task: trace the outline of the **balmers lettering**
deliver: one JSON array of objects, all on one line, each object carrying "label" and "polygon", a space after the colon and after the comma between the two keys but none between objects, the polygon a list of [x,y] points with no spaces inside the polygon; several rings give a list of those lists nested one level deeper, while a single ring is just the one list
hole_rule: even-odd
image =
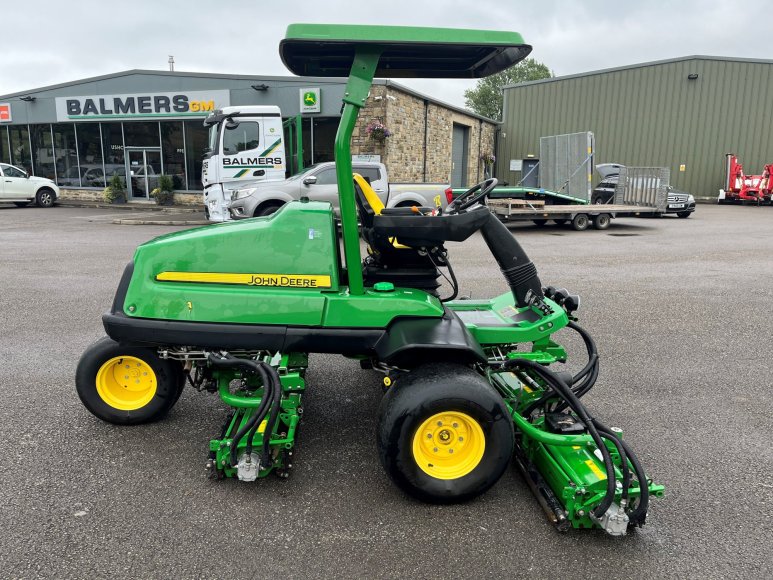
[{"label": "balmers lettering", "polygon": [[182,114],[203,113],[215,110],[215,100],[189,100],[189,96],[182,94],[175,94],[170,97],[165,95],[147,95],[120,97],[107,98],[66,99],[66,105],[67,117],[73,117],[135,115]]},{"label": "balmers lettering", "polygon": [[223,166],[241,166],[258,167],[266,165],[275,165],[282,164],[282,158],[278,157],[240,158],[223,157]]}]

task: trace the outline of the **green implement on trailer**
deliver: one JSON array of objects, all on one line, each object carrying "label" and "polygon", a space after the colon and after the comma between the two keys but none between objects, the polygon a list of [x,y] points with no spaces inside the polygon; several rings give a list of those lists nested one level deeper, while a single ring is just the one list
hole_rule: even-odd
[{"label": "green implement on trailer", "polygon": [[[309,353],[339,354],[360,360],[361,366],[379,373],[385,392],[377,418],[377,451],[387,474],[403,491],[430,503],[460,502],[484,493],[499,480],[513,458],[556,528],[597,527],[616,537],[645,522],[650,496],[660,496],[664,489],[650,480],[619,429],[605,426],[580,402],[599,377],[599,357],[593,338],[575,321],[580,298],[561,288],[543,287],[536,268],[516,239],[484,205],[498,182],[491,178],[461,193],[443,212],[433,208],[384,208],[366,180],[352,172],[350,139],[375,77],[477,78],[497,73],[524,59],[532,50],[516,32],[373,26],[291,24],[279,48],[282,61],[294,74],[348,78],[335,148],[340,207],[340,228],[330,204],[305,199],[288,203],[270,216],[215,225],[162,236],[138,247],[122,276],[111,309],[102,316],[107,336],[90,345],[77,364],[76,390],[86,408],[104,421],[125,425],[161,420],[177,401],[185,385],[215,394],[233,411],[218,436],[210,440],[208,467],[211,477],[252,481],[274,473],[285,478],[293,466],[293,452],[302,414]],[[445,242],[462,242],[480,233],[498,263],[509,292],[488,300],[455,300],[459,290]],[[587,363],[574,375],[562,369],[569,355],[554,339],[555,332],[566,328],[579,334],[587,351]],[[451,282],[451,295],[441,296],[441,274]],[[368,250],[361,256],[361,238]]]}]

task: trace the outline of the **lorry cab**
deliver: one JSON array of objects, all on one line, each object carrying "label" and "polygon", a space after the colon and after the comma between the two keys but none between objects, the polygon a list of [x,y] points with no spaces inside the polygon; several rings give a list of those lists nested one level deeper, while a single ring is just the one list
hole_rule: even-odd
[{"label": "lorry cab", "polygon": [[211,221],[228,221],[227,203],[233,190],[268,181],[281,181],[285,179],[286,164],[281,112],[277,106],[233,106],[214,111],[203,123],[209,127],[209,138],[202,169],[202,179],[206,212]]}]

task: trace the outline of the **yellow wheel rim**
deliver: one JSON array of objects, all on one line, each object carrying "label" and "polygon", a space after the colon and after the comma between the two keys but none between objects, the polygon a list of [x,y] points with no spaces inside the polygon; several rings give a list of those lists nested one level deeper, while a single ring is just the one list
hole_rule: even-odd
[{"label": "yellow wheel rim", "polygon": [[416,432],[413,439],[413,456],[418,466],[427,474],[437,479],[448,480],[460,478],[472,472],[480,462],[485,452],[485,436],[479,423],[467,414],[456,411],[448,411],[431,416],[423,422]]},{"label": "yellow wheel rim", "polygon": [[135,357],[126,356],[122,357],[115,357],[105,362],[100,368],[96,377],[96,388],[99,395],[106,404],[116,409],[127,411],[137,410],[148,404],[156,394],[157,388],[157,378],[152,368],[144,361]]}]

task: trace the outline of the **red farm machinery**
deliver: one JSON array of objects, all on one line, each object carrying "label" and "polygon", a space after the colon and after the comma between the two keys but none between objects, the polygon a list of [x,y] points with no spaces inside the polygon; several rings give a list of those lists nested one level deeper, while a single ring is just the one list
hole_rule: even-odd
[{"label": "red farm machinery", "polygon": [[718,203],[736,202],[734,203],[753,202],[757,204],[766,203],[771,203],[771,196],[773,188],[773,163],[764,165],[762,175],[746,175],[740,162],[735,154],[726,154],[726,169],[725,188],[719,191]]}]

